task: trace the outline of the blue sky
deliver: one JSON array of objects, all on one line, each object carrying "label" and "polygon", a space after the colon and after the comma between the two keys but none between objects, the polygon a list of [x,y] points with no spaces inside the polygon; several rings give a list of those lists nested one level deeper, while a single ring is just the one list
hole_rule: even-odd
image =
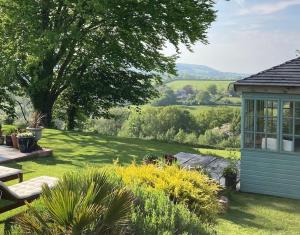
[{"label": "blue sky", "polygon": [[[300,0],[230,0],[229,2],[224,0],[217,0],[216,8],[218,17],[216,22],[214,22],[208,34],[209,45],[196,44],[193,48],[193,54],[182,47],[182,53],[178,61],[182,63],[203,64],[224,71],[247,73],[252,74],[276,65],[288,60],[296,57],[296,50],[300,48]],[[169,46],[166,50],[166,54],[172,54],[173,49]]]}]

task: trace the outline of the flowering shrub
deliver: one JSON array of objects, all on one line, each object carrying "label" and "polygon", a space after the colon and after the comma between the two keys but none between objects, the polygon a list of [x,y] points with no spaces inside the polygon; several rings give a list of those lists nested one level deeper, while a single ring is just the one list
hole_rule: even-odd
[{"label": "flowering shrub", "polygon": [[116,172],[122,179],[125,184],[132,187],[138,186],[142,186],[149,191],[162,191],[175,203],[180,203],[188,207],[190,211],[195,212],[204,222],[213,223],[219,210],[219,205],[217,196],[219,189],[218,184],[208,178],[205,174],[193,171],[182,169],[175,165],[158,167],[154,165],[136,165],[134,163],[126,167],[116,166]]}]

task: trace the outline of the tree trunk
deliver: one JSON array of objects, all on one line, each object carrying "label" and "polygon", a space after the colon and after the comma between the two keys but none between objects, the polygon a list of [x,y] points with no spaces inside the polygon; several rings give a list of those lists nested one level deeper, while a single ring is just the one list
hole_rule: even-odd
[{"label": "tree trunk", "polygon": [[44,123],[42,123],[44,127],[52,127],[52,113],[55,100],[56,99],[51,99],[50,96],[44,95],[42,96],[31,96],[31,100],[35,111],[41,113],[43,116],[44,114],[43,122]]},{"label": "tree trunk", "polygon": [[76,122],[75,124],[75,119],[77,110],[75,106],[74,105],[70,105],[72,106],[68,107],[67,112],[67,129],[70,130],[74,130],[75,128]]}]

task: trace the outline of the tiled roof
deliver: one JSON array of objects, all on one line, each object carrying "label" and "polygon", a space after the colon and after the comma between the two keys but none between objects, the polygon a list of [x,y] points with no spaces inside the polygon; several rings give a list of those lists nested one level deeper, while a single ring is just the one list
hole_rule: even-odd
[{"label": "tiled roof", "polygon": [[280,65],[274,67],[238,81],[234,83],[235,88],[239,87],[240,86],[278,86],[291,87],[300,86],[300,57],[297,58],[289,61],[288,61]]}]

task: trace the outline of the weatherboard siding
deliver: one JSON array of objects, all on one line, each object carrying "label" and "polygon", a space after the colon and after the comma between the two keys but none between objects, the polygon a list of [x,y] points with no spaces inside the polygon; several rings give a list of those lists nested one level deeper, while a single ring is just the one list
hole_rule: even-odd
[{"label": "weatherboard siding", "polygon": [[246,192],[258,193],[291,198],[300,199],[300,155],[294,155],[281,153],[246,150],[242,150],[241,159],[241,191]]}]

